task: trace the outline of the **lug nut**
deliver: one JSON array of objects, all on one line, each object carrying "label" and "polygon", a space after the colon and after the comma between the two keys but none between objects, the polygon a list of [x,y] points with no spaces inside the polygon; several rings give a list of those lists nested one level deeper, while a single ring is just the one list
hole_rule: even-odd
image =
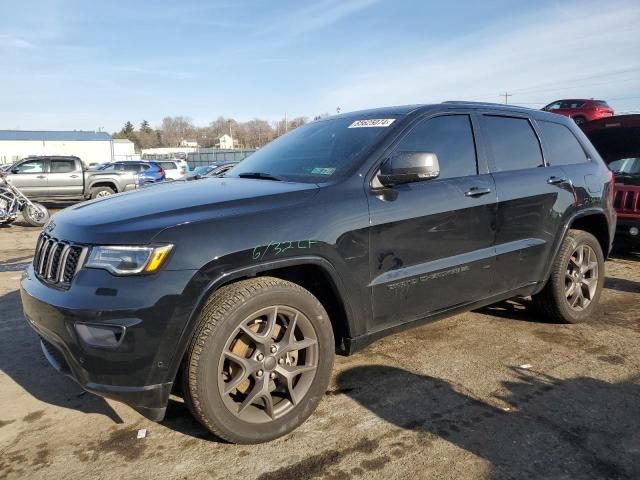
[{"label": "lug nut", "polygon": [[274,372],[271,372],[270,374],[270,378],[273,379],[275,379],[276,376]]},{"label": "lug nut", "polygon": [[284,363],[284,359],[282,358],[281,358],[278,360],[278,364],[281,365],[285,364]]},{"label": "lug nut", "polygon": [[276,353],[277,349],[277,346],[276,345],[272,345],[270,349],[271,353]]},{"label": "lug nut", "polygon": [[258,377],[262,377],[264,372],[262,371],[264,370],[259,370],[256,372],[256,376]]},{"label": "lug nut", "polygon": [[262,361],[264,359],[264,355],[261,353],[259,353],[256,358],[257,358],[258,361]]}]

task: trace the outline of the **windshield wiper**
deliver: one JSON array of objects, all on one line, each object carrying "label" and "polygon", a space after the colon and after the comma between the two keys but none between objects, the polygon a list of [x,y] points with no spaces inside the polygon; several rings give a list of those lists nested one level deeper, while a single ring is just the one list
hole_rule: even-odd
[{"label": "windshield wiper", "polygon": [[266,180],[283,181],[283,178],[268,173],[262,172],[244,172],[238,174],[238,177],[243,178],[262,179]]}]

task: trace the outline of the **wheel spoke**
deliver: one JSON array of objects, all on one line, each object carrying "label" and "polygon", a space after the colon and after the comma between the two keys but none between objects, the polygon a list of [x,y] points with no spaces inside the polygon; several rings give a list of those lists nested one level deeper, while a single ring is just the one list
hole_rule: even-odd
[{"label": "wheel spoke", "polygon": [[567,299],[572,296],[575,293],[576,287],[575,283],[572,282],[565,292],[566,296]]},{"label": "wheel spoke", "polygon": [[238,413],[242,412],[250,405],[254,404],[258,400],[262,398],[266,395],[270,397],[270,393],[268,391],[268,376],[264,376],[261,378],[257,378],[254,386],[242,403],[239,405]]},{"label": "wheel spoke", "polygon": [[254,331],[245,324],[240,327],[242,332],[249,336],[256,344],[262,345],[268,342],[271,338],[276,322],[278,311],[278,306],[272,307],[267,315],[266,326],[264,333],[258,333]]},{"label": "wheel spoke", "polygon": [[593,261],[594,262],[589,262],[584,268],[583,273],[587,273],[593,271],[597,268],[598,264],[597,262]]},{"label": "wheel spoke", "polygon": [[301,366],[288,367],[278,366],[275,371],[284,381],[290,401],[295,406],[298,402],[297,396],[293,384],[293,383],[296,378],[303,373],[315,370],[317,366],[313,365],[299,365]]}]

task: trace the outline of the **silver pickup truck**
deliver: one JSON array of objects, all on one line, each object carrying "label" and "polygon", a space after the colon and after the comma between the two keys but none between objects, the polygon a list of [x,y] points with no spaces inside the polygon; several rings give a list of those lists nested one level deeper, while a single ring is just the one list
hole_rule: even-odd
[{"label": "silver pickup truck", "polygon": [[19,188],[29,199],[48,200],[76,200],[102,197],[137,188],[138,174],[132,171],[91,171],[86,168],[80,158],[72,156],[31,156],[23,159],[12,165],[6,176],[8,182]]}]

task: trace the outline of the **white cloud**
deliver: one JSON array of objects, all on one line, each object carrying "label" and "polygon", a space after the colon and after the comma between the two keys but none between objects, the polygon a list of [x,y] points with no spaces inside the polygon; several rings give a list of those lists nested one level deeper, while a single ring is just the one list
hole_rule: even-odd
[{"label": "white cloud", "polygon": [[637,31],[640,20],[640,3],[607,3],[604,11],[602,3],[588,4],[581,2],[568,9],[566,2],[562,6],[543,9],[533,15],[492,24],[489,28],[444,44],[427,43],[402,49],[402,57],[351,75],[343,83],[325,91],[322,100],[323,104],[342,106],[344,111],[382,105],[429,102],[453,99],[500,101],[499,94],[507,90],[513,93],[512,102],[540,103],[565,95],[578,96],[615,95],[619,92],[637,91],[640,86],[640,36]]},{"label": "white cloud", "polygon": [[264,29],[263,33],[277,33],[278,35],[295,36],[324,28],[379,2],[380,0],[325,0],[321,1],[316,1],[301,9],[295,10],[291,13],[285,15],[283,19],[270,25]]}]

